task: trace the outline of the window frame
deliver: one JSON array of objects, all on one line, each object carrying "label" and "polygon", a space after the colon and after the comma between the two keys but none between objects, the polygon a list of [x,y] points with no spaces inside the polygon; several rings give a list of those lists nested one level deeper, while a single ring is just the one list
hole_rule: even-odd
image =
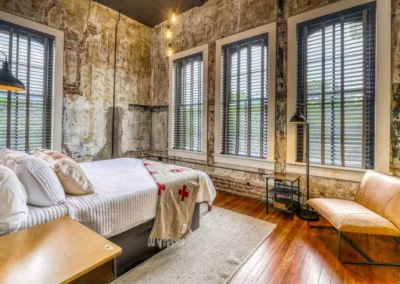
[{"label": "window frame", "polygon": [[63,101],[63,77],[64,71],[63,67],[64,53],[64,32],[17,16],[1,11],[0,12],[0,20],[36,32],[49,35],[54,37],[54,60],[53,89],[53,108],[52,112],[53,116],[52,131],[52,150],[58,151],[62,151],[62,123]]},{"label": "window frame", "polygon": [[[271,23],[233,35],[216,41],[216,67],[215,90],[215,130],[214,161],[217,163],[248,167],[253,168],[260,168],[268,170],[274,170],[275,164],[275,108],[276,62],[276,22]],[[222,60],[223,46],[243,40],[258,36],[263,34],[268,34],[268,107],[267,142],[267,153],[266,158],[254,158],[250,157],[221,154],[221,126],[223,122],[221,120],[221,112],[222,110],[221,101],[222,71]]]},{"label": "window frame", "polygon": [[[168,127],[169,131],[168,138],[168,155],[178,157],[197,160],[207,161],[207,130],[208,90],[208,43],[197,47],[174,54],[169,57],[169,100],[170,104],[169,109],[169,114]],[[203,64],[203,99],[202,122],[202,150],[201,152],[177,149],[173,149],[174,141],[174,134],[173,130],[174,118],[174,106],[173,77],[173,62],[176,60],[194,55],[202,52]]]},{"label": "window frame", "polygon": [[[375,77],[376,87],[375,114],[375,171],[381,172],[386,174],[390,174],[390,119],[391,99],[391,56],[386,56],[391,53],[391,6],[390,1],[380,0],[376,0],[376,79]],[[296,110],[297,92],[297,24],[305,22],[317,18],[369,3],[374,2],[375,0],[356,0],[352,1],[342,1],[288,18],[288,89],[287,122]],[[316,176],[360,182],[367,169],[350,168],[346,167],[322,165],[310,164],[310,174]],[[288,123],[287,130],[287,162],[286,171],[305,174],[305,163],[296,162],[296,125]]]}]

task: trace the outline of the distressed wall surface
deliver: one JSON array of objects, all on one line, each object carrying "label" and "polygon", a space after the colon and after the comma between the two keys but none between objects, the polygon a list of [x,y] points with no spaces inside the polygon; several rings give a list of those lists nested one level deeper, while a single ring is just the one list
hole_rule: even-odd
[{"label": "distressed wall surface", "polygon": [[[64,31],[65,35],[64,64],[64,102],[63,125],[63,150],[73,157],[80,160],[102,159],[109,158],[111,153],[112,103],[114,68],[114,58],[115,28],[118,16],[117,12],[109,9],[93,1],[85,0],[60,0],[56,1],[38,0],[23,1],[19,0],[0,0],[0,9],[24,18]],[[138,122],[142,121],[139,114],[129,109],[129,104],[151,105],[151,29],[126,17],[122,16],[118,28],[118,38],[116,83],[116,109],[115,113],[116,121],[115,125],[116,131],[115,147],[117,156],[133,155],[137,151],[150,150],[150,126],[137,128]]]},{"label": "distressed wall surface", "polygon": [[[259,26],[276,21],[278,30],[277,35],[276,98],[275,167],[276,171],[286,171],[287,85],[287,19],[292,16],[336,2],[341,0],[268,0],[264,1],[256,0],[211,0],[203,6],[189,11],[179,16],[177,24],[172,26],[174,52],[180,52],[206,43],[209,45],[208,112],[207,149],[208,159],[206,164],[174,157],[168,157],[166,150],[168,142],[168,133],[159,131],[161,122],[165,124],[168,113],[164,114],[160,120],[160,113],[153,120],[153,130],[152,141],[158,141],[152,144],[152,152],[155,157],[162,157],[168,162],[199,168],[207,172],[213,179],[217,188],[237,194],[255,198],[265,198],[263,176],[259,173],[248,173],[245,168],[240,168],[229,165],[216,165],[213,160],[214,133],[215,71],[215,40]],[[154,105],[168,105],[168,60],[166,56],[166,49],[168,45],[165,39],[167,23],[163,23],[153,29],[153,70],[152,93]],[[400,42],[397,34],[393,44],[394,65],[398,68],[393,77],[397,84],[393,84],[394,102],[393,121],[398,123],[392,126],[393,163],[393,173],[400,175],[400,58]],[[359,183],[324,178],[312,177],[310,182],[311,196],[337,197],[349,199],[353,198]],[[393,32],[400,33],[400,0],[394,0],[393,5]]]},{"label": "distressed wall surface", "polygon": [[[262,171],[253,173],[244,168],[215,164],[213,158],[214,137],[215,67],[216,40],[233,34],[276,21],[278,30],[277,37],[276,95],[275,170],[286,171],[287,83],[287,18],[340,0],[211,0],[204,5],[178,16],[178,25],[172,27],[174,52],[179,52],[204,44],[209,44],[208,96],[207,163],[167,156],[168,138],[168,60],[166,56],[167,43],[165,39],[166,23],[151,29],[123,16],[118,29],[118,40],[116,84],[116,141],[117,156],[131,156],[152,155],[154,159],[163,158],[167,162],[183,165],[203,170],[210,174],[219,189],[255,198],[265,198]],[[114,54],[114,37],[117,13],[95,2],[87,0],[32,0],[28,1],[14,0],[0,0],[0,9],[25,18],[65,31],[63,142],[64,151],[79,160],[110,158]],[[392,85],[391,164],[393,173],[400,177],[400,0],[387,0],[392,2]],[[352,198],[357,188],[357,183],[312,177],[311,182],[311,195],[318,196]]]},{"label": "distressed wall surface", "polygon": [[400,176],[400,0],[391,0],[392,6],[392,96],[393,94],[392,103],[391,145],[392,152],[391,161],[392,171],[395,176]]}]

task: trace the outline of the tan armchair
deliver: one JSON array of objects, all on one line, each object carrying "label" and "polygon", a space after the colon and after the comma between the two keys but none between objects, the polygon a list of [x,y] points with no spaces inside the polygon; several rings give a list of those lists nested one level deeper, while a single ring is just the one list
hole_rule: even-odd
[{"label": "tan armchair", "polygon": [[[338,257],[343,263],[362,264],[383,265],[400,266],[400,263],[387,263],[375,262],[352,241],[343,232],[379,235],[393,236],[398,244],[400,244],[400,226],[400,178],[393,177],[377,173],[373,171],[367,171],[363,178],[355,197],[354,201],[346,200],[323,198],[317,198],[311,199],[307,202],[311,207],[325,218],[338,232]],[[340,256],[341,244],[341,238],[347,242],[362,255],[366,258],[367,262],[342,261]],[[327,226],[311,226],[309,220],[309,226],[315,228],[324,228]]]}]

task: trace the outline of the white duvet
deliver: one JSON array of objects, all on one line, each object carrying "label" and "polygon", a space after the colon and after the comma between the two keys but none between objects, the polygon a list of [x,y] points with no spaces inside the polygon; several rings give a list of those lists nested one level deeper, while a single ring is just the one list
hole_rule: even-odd
[{"label": "white duvet", "polygon": [[[153,179],[144,166],[142,160],[130,158],[119,159],[91,162],[80,164],[95,188],[95,193],[90,195],[78,196],[67,195],[65,206],[68,212],[67,214],[91,229],[106,237],[111,237],[154,218],[156,213],[157,195],[157,187]],[[212,202],[216,195],[215,189],[208,175],[198,170],[200,187],[197,202]]]}]

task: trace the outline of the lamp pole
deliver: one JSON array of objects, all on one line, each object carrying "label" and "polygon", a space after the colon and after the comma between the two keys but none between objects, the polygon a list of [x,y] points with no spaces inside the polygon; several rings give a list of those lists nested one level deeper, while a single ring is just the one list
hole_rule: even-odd
[{"label": "lamp pole", "polygon": [[[306,132],[306,190],[307,202],[310,198],[310,140],[309,142],[310,134],[309,124],[307,121],[302,125],[304,125]],[[316,221],[320,218],[319,217],[315,212],[311,212],[309,206],[308,201],[306,204],[306,208],[305,210],[300,208],[298,215],[301,219],[306,220]]]},{"label": "lamp pole", "polygon": [[[309,130],[309,124],[306,118],[302,113],[300,109],[300,107],[298,107],[294,115],[290,118],[289,122],[291,123],[303,125],[305,129],[306,133],[306,169],[306,191],[307,201],[309,200],[310,196],[310,143],[309,139],[310,135]],[[298,214],[298,216],[302,219],[306,220],[317,221],[319,218],[318,214],[315,213],[310,211],[308,203],[307,202],[306,209],[301,209],[301,205]],[[300,205],[300,201],[299,199],[299,203]]]},{"label": "lamp pole", "polygon": [[[307,200],[309,200],[310,196],[309,192],[310,188],[309,189],[310,177],[310,155],[309,150],[310,145],[309,138],[309,125],[308,121],[305,125],[306,131],[306,170],[306,179],[307,185],[306,189],[307,193]],[[307,211],[309,210],[309,206],[307,202]]]}]

